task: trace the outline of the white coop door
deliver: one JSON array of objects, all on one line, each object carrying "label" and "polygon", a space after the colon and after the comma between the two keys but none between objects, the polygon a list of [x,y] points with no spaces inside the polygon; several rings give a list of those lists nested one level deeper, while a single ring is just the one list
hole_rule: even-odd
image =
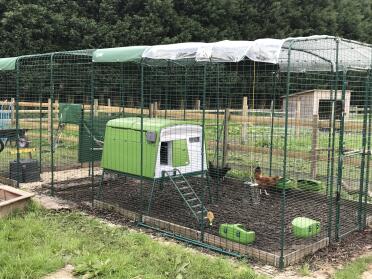
[{"label": "white coop door", "polygon": [[170,127],[162,130],[160,136],[160,141],[155,171],[155,178],[160,178],[162,175],[162,171],[170,171],[177,167],[183,174],[194,172],[202,171],[202,163],[204,163],[204,170],[207,169],[205,151],[204,149],[204,160],[202,160],[202,127],[195,125],[177,125],[179,126]]}]

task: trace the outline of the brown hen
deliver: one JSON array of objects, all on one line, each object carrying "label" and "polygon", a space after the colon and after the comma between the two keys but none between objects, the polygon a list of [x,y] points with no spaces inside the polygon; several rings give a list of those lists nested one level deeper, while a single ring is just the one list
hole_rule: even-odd
[{"label": "brown hen", "polygon": [[263,189],[268,188],[275,187],[277,183],[280,178],[279,176],[266,176],[262,175],[262,171],[260,167],[256,167],[254,175],[255,180],[259,187]]}]

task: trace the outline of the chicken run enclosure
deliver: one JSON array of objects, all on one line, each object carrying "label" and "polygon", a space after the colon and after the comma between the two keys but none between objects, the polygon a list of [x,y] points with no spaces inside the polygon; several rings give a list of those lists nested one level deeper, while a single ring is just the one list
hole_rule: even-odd
[{"label": "chicken run enclosure", "polygon": [[279,267],[287,266],[341,238],[352,231],[365,229],[372,216],[371,192],[372,60],[372,45],[330,36],[313,36],[300,38],[276,39],[262,39],[254,41],[224,41],[213,43],[188,43],[59,52],[0,59],[0,168],[1,182],[19,186],[32,181],[43,192],[106,212],[115,212],[143,227],[154,229],[166,236],[227,254],[249,256]]}]

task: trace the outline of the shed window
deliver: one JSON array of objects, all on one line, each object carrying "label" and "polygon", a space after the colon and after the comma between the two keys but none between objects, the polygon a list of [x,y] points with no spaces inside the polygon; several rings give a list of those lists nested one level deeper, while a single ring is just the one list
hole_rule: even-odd
[{"label": "shed window", "polygon": [[[332,101],[330,100],[319,100],[319,112],[318,110],[319,119],[323,120],[328,119],[330,119],[332,114]],[[342,101],[338,100],[336,101],[335,102],[335,118],[336,120],[340,120],[341,119],[342,111]]]},{"label": "shed window", "polygon": [[160,164],[163,165],[168,165],[169,149],[169,142],[161,142],[160,153]]}]

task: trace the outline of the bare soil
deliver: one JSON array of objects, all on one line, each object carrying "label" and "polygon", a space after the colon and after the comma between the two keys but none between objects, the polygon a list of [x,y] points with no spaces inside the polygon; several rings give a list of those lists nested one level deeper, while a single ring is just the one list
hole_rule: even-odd
[{"label": "bare soil", "polygon": [[[268,196],[261,194],[259,205],[253,205],[249,189],[241,181],[233,180],[225,180],[218,186],[216,182],[211,181],[211,196],[207,188],[207,180],[199,178],[189,178],[190,183],[200,198],[206,201],[206,208],[214,213],[215,219],[212,226],[207,226],[206,231],[218,236],[218,229],[221,223],[237,223],[242,224],[248,229],[256,232],[256,240],[251,246],[273,253],[278,253],[280,248],[280,230],[282,221],[280,218],[282,197],[280,191],[270,190]],[[152,182],[142,182],[137,179],[112,177],[112,179],[103,181],[103,192],[99,197],[99,179],[96,178],[95,187],[91,187],[90,180],[79,179],[78,183],[69,181],[55,184],[58,197],[76,202],[91,201],[93,192],[99,200],[133,211],[147,214],[153,217],[168,221],[191,228],[200,229],[199,224],[185,205],[173,185],[166,183],[162,186],[156,184],[153,201],[148,213],[148,203],[151,191]],[[286,252],[294,251],[328,236],[329,215],[328,206],[329,201],[325,195],[320,193],[292,190],[286,192],[285,223],[286,240],[285,245]],[[291,221],[296,217],[307,217],[321,222],[321,233],[315,237],[304,239],[295,238],[291,231]],[[358,206],[357,202],[341,200],[340,211],[340,235],[345,234],[357,228],[357,218]],[[335,211],[336,205],[333,200],[333,210],[331,216],[334,221],[336,217]],[[332,229],[333,235],[335,230],[333,222]],[[219,188],[219,194],[217,198],[217,188]]]}]

